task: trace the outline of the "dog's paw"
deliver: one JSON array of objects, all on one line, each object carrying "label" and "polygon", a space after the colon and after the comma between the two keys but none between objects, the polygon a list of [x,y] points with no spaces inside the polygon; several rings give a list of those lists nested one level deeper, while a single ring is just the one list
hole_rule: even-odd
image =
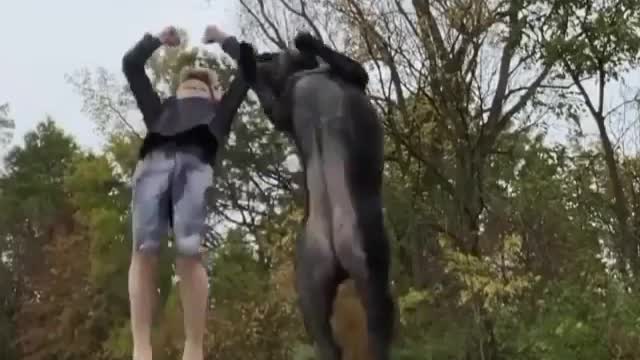
[{"label": "dog's paw", "polygon": [[323,43],[308,32],[302,31],[295,36],[294,43],[297,49],[302,52],[315,53],[318,48]]}]

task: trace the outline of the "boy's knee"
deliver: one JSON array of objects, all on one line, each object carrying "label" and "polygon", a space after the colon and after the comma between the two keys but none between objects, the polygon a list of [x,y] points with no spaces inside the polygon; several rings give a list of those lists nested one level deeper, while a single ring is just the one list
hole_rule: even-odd
[{"label": "boy's knee", "polygon": [[134,250],[133,255],[157,255],[160,250],[160,242],[148,239],[140,239],[134,241]]},{"label": "boy's knee", "polygon": [[192,279],[199,276],[198,274],[206,273],[206,265],[204,259],[201,252],[195,254],[191,253],[187,255],[178,253],[176,259],[176,274],[182,278],[186,277]]},{"label": "boy's knee", "polygon": [[130,267],[129,271],[132,271],[138,273],[146,273],[153,272],[157,265],[159,260],[158,252],[140,251],[134,251],[131,256]]},{"label": "boy's knee", "polygon": [[191,259],[200,259],[202,251],[201,250],[202,245],[201,240],[201,236],[197,234],[189,235],[178,238],[175,240],[177,254],[180,258]]}]

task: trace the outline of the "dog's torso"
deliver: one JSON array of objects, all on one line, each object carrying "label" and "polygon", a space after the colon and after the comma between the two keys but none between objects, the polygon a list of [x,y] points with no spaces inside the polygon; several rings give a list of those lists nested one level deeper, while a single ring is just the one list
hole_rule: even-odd
[{"label": "dog's torso", "polygon": [[328,131],[340,137],[346,145],[360,143],[363,135],[376,143],[367,145],[374,147],[382,142],[382,124],[366,93],[334,76],[326,71],[306,71],[297,74],[287,96],[292,135],[295,139],[303,158],[310,156],[309,149],[299,145],[312,143],[310,137],[317,136],[323,131]]}]

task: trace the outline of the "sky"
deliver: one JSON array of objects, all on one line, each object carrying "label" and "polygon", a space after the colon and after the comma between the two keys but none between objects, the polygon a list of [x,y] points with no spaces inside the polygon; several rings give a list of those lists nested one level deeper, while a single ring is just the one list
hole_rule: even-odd
[{"label": "sky", "polygon": [[207,24],[217,24],[229,34],[239,34],[238,9],[234,0],[59,0],[53,1],[31,0],[0,0],[0,33],[4,34],[1,46],[0,65],[0,104],[9,102],[11,114],[16,123],[13,144],[20,144],[25,133],[31,130],[48,115],[52,116],[58,125],[75,137],[81,146],[97,149],[102,142],[92,123],[81,111],[82,101],[71,85],[66,82],[65,75],[85,67],[92,69],[103,67],[114,73],[121,74],[121,60],[124,53],[147,31],[157,33],[169,24],[187,29],[192,43],[198,41]]}]

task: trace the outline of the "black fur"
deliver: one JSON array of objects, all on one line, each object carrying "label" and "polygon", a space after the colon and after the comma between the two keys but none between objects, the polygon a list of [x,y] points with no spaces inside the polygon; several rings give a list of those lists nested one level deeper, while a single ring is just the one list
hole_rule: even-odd
[{"label": "black fur", "polygon": [[335,51],[324,44],[321,40],[314,37],[309,32],[300,32],[295,38],[294,43],[297,49],[304,53],[322,58],[330,67],[332,73],[340,79],[354,85],[361,90],[365,90],[369,80],[367,72],[359,63],[345,55]]},{"label": "black fur", "polygon": [[250,83],[255,83],[257,75],[256,74],[256,54],[253,46],[245,42],[241,42],[239,46],[240,52],[239,60],[238,61],[238,65],[246,81]]},{"label": "black fur", "polygon": [[[286,51],[256,55],[255,67],[256,79],[253,86],[266,113],[277,129],[288,132],[296,144],[305,173],[305,189],[307,194],[305,225],[296,249],[296,284],[306,329],[315,342],[319,360],[341,360],[342,352],[333,337],[330,321],[333,303],[338,285],[348,277],[353,278],[367,313],[369,348],[373,360],[389,360],[394,317],[389,285],[390,249],[384,225],[382,208],[383,128],[374,108],[365,93],[368,77],[364,68],[354,60],[333,50],[307,33],[301,33],[294,39],[298,52]],[[355,225],[341,224],[340,216],[334,214],[343,204],[351,202],[355,216]],[[343,189],[335,182],[336,169],[344,163],[344,173],[338,177],[345,179],[348,196],[332,193],[333,189]],[[305,72],[318,66],[316,55],[329,65],[328,72],[312,74]],[[321,220],[316,213],[313,226],[310,222],[310,209],[326,208]],[[295,87],[304,77],[307,90]],[[341,105],[331,103],[336,96],[342,96]],[[311,192],[316,193],[316,203],[311,203]],[[316,167],[310,175],[309,170],[312,160]],[[327,86],[327,78],[337,86]],[[306,114],[294,119],[292,114]],[[318,113],[309,115],[308,108]],[[366,254],[363,260],[359,253]]]}]

